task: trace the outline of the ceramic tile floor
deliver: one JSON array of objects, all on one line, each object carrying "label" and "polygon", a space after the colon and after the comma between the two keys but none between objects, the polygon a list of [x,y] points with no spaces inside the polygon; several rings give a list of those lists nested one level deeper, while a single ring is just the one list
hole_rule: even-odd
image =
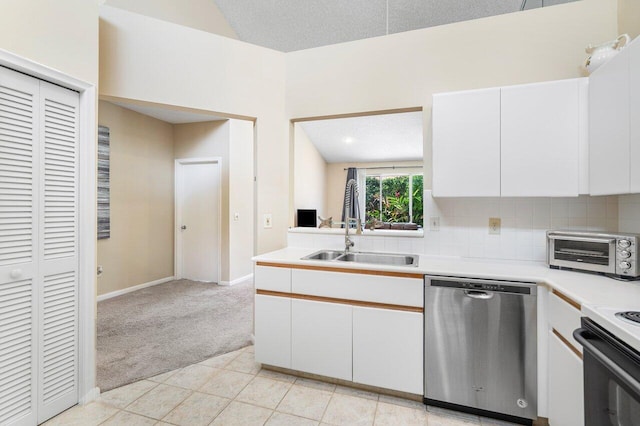
[{"label": "ceramic tile floor", "polygon": [[255,425],[281,426],[286,425],[381,425],[461,426],[478,425],[506,426],[510,424],[470,415],[423,406],[418,402],[297,377],[262,369],[254,360],[253,345],[240,350],[106,392],[98,400],[84,406],[75,406],[47,422],[46,426],[92,426],[96,425],[115,426],[176,425],[182,426]]}]

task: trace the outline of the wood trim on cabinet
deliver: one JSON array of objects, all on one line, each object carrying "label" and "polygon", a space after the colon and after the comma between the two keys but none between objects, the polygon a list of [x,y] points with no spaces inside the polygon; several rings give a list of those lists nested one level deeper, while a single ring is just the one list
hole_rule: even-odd
[{"label": "wood trim on cabinet", "polygon": [[557,337],[571,350],[582,360],[583,359],[583,355],[578,349],[574,347],[572,343],[570,342],[563,336],[554,328],[552,328],[552,331],[556,337]]},{"label": "wood trim on cabinet", "polygon": [[552,293],[567,303],[574,307],[580,311],[581,309],[581,304],[575,301],[562,293],[555,289],[552,289]]},{"label": "wood trim on cabinet", "polygon": [[296,299],[307,300],[330,303],[345,304],[355,306],[375,308],[402,311],[421,313],[424,313],[424,308],[420,307],[409,306],[389,304],[354,300],[320,296],[292,293],[274,291],[257,289],[255,294],[263,295]]},{"label": "wood trim on cabinet", "polygon": [[334,267],[321,266],[301,265],[266,262],[260,261],[255,263],[258,266],[279,267],[284,268],[310,270],[345,273],[368,275],[387,276],[391,277],[410,278],[423,280],[424,276],[423,274],[388,271],[357,269]]}]

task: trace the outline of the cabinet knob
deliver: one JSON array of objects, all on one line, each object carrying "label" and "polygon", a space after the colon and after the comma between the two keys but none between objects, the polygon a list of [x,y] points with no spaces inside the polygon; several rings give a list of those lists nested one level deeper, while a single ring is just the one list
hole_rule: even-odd
[{"label": "cabinet knob", "polygon": [[22,270],[20,269],[14,269],[10,271],[10,277],[13,279],[17,279],[21,277],[22,275]]}]

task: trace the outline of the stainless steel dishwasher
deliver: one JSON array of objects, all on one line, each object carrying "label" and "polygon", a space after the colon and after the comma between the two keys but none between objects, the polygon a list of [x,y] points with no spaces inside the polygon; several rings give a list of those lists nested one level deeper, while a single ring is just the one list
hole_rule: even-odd
[{"label": "stainless steel dishwasher", "polygon": [[524,424],[530,424],[537,416],[537,290],[534,283],[442,276],[425,276],[425,340],[425,404],[465,411]]}]

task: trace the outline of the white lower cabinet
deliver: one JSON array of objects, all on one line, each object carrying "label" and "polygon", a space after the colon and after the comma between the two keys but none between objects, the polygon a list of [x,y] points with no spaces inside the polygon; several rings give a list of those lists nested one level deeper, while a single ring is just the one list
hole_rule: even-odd
[{"label": "white lower cabinet", "polygon": [[257,294],[255,297],[255,358],[257,362],[285,368],[291,368],[291,298],[277,297]]},{"label": "white lower cabinet", "polygon": [[291,303],[291,322],[292,326],[291,339],[291,369],[352,381],[352,306],[348,305],[293,299]]},{"label": "white lower cabinet", "polygon": [[359,383],[416,394],[423,394],[423,315],[419,313],[364,307],[353,307],[353,381]]},{"label": "white lower cabinet", "polygon": [[548,414],[550,426],[584,426],[583,364],[582,360],[562,341],[551,331],[549,331],[549,341],[548,345],[549,357],[548,369],[549,368]]}]

